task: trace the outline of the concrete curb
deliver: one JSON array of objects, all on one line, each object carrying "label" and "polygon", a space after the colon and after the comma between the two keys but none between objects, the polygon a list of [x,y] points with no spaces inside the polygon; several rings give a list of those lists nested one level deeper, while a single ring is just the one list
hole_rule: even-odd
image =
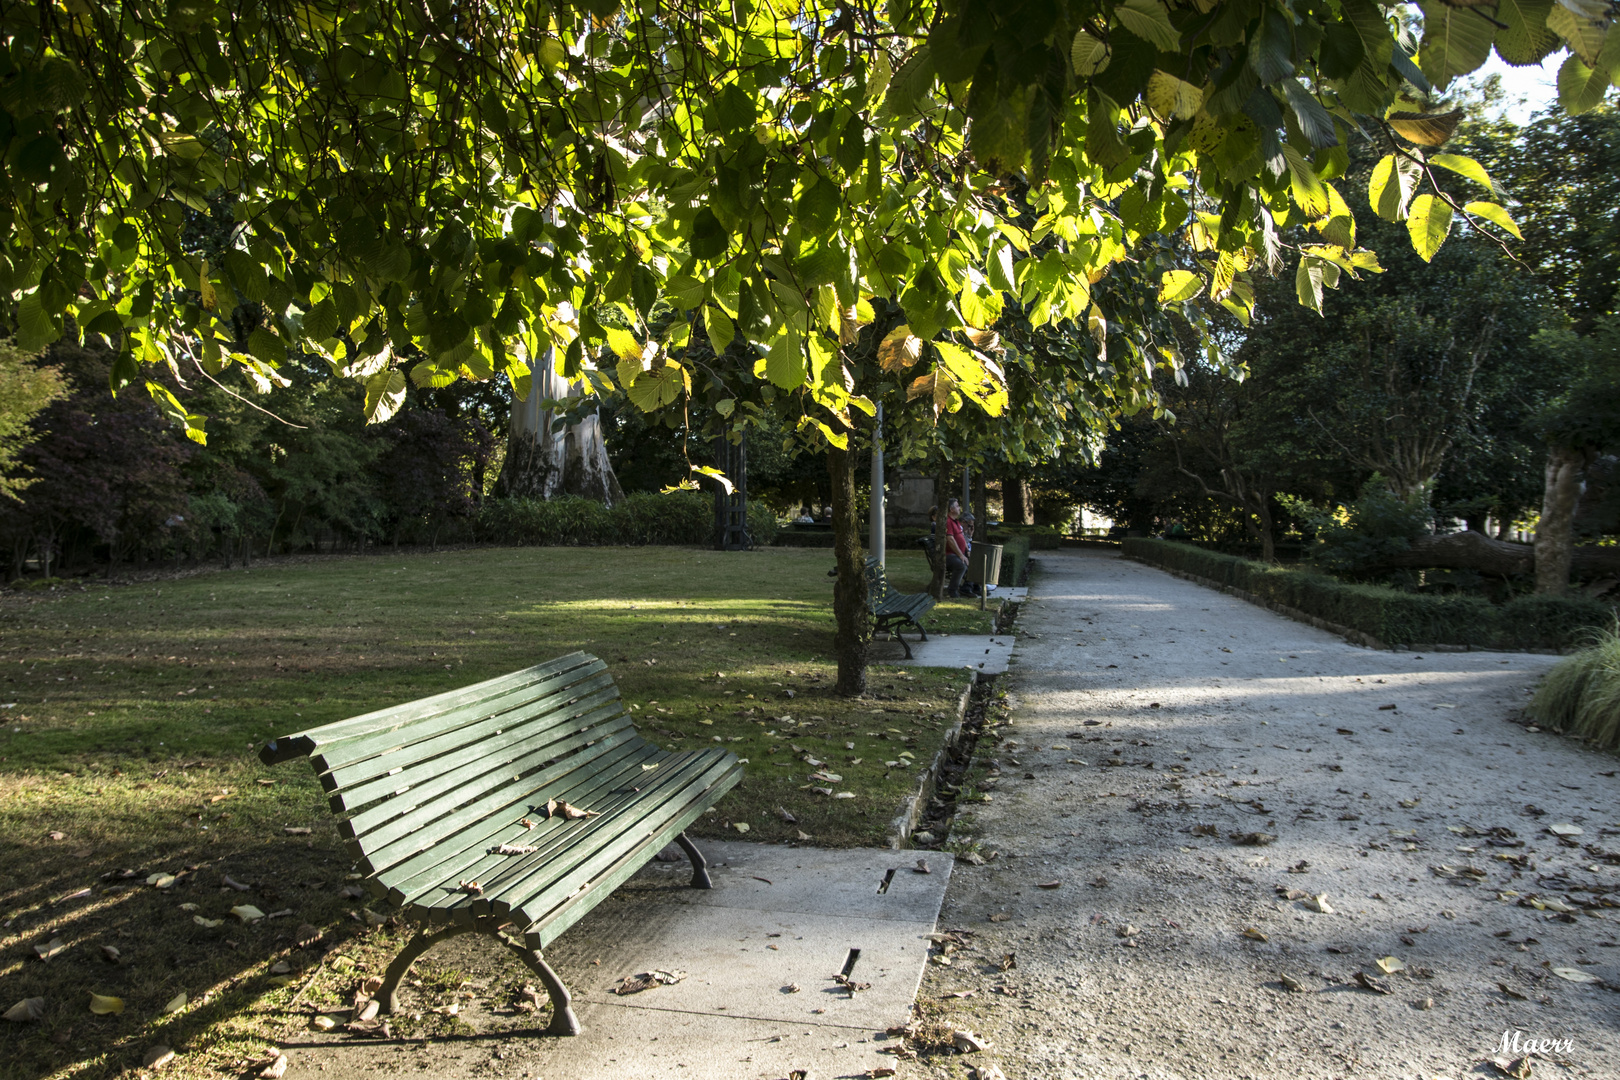
[{"label": "concrete curb", "polygon": [[945,740],[928,767],[919,775],[916,790],[902,802],[901,812],[892,820],[887,845],[890,849],[900,849],[911,834],[923,812],[949,751],[960,741],[967,708],[973,689],[981,676],[973,671],[968,687],[964,689],[957,706],[955,722],[946,734]]},{"label": "concrete curb", "polygon": [[1434,644],[1390,645],[1367,633],[1326,620],[1234,587],[1201,576],[1170,568],[1145,560],[1129,556],[1122,556],[1140,564],[1210,589],[1228,594],[1286,617],[1341,636],[1349,643],[1378,650],[1413,652],[1453,652],[1522,653],[1544,655],[1565,655],[1565,650],[1528,648],[1508,650],[1453,644]]}]

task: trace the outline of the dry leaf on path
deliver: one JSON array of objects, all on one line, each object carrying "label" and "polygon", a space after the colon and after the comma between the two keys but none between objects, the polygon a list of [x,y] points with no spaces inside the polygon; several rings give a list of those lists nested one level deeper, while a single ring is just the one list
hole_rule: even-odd
[{"label": "dry leaf on path", "polygon": [[811,840],[812,836],[802,830],[796,830],[797,834],[797,839],[802,842]]},{"label": "dry leaf on path", "polygon": [[11,1022],[20,1023],[36,1021],[44,1017],[44,998],[37,997],[22,999],[4,1013],[4,1019]]},{"label": "dry leaf on path", "polygon": [[1263,846],[1271,844],[1277,839],[1275,835],[1262,832],[1248,832],[1244,833],[1233,833],[1230,838],[1236,844],[1246,846]]},{"label": "dry leaf on path", "polygon": [[1488,1062],[1495,1068],[1500,1075],[1516,1080],[1529,1080],[1532,1076],[1531,1058],[1527,1055],[1519,1058],[1510,1060],[1502,1057],[1492,1057]]},{"label": "dry leaf on path", "polygon": [[989,1050],[989,1044],[981,1037],[972,1031],[965,1029],[957,1029],[952,1032],[952,1042],[959,1051],[964,1053],[979,1052]]},{"label": "dry leaf on path", "polygon": [[121,998],[114,996],[104,996],[91,992],[90,997],[89,1008],[92,1013],[97,1015],[120,1014],[124,1011],[125,1003]]},{"label": "dry leaf on path", "polygon": [[998,912],[992,914],[988,917],[990,921],[999,923],[1009,921],[1011,916],[1003,912]]},{"label": "dry leaf on path", "polygon": [[165,1044],[158,1044],[149,1048],[143,1056],[142,1063],[145,1068],[157,1070],[170,1063],[175,1057],[174,1050]]},{"label": "dry leaf on path", "polygon": [[797,818],[784,807],[777,807],[777,816],[787,824],[797,824]]},{"label": "dry leaf on path", "polygon": [[546,805],[547,817],[561,816],[564,820],[575,820],[593,816],[599,816],[601,812],[585,810],[575,807],[565,801],[560,801],[553,799],[549,799]]},{"label": "dry leaf on path", "polygon": [[59,938],[53,938],[47,943],[34,945],[33,949],[42,961],[48,961],[63,952],[68,946]]},{"label": "dry leaf on path", "polygon": [[487,849],[487,854],[509,855],[525,855],[534,853],[538,850],[538,846],[507,844],[503,843]]},{"label": "dry leaf on path", "polygon": [[160,1011],[164,1015],[176,1013],[186,1006],[188,1002],[188,996],[185,992],[181,992],[167,1002]]},{"label": "dry leaf on path", "polygon": [[1391,993],[1389,986],[1361,971],[1356,971],[1351,978],[1356,985],[1381,995],[1387,995]]},{"label": "dry leaf on path", "polygon": [[285,835],[294,836],[304,836],[311,835],[312,831],[310,827],[284,826],[282,831]]},{"label": "dry leaf on path", "polygon": [[1594,984],[1603,983],[1602,979],[1578,968],[1560,967],[1551,968],[1553,974],[1568,981],[1584,984]]},{"label": "dry leaf on path", "polygon": [[618,984],[612,988],[614,993],[621,996],[639,992],[661,985],[672,985],[680,982],[688,976],[685,971],[657,969],[622,978]]},{"label": "dry leaf on path", "polygon": [[1051,890],[1059,888],[1062,883],[1058,880],[1037,884],[1038,888]]},{"label": "dry leaf on path", "polygon": [[1386,974],[1392,974],[1404,970],[1406,966],[1403,961],[1394,956],[1387,956],[1376,961],[1376,965],[1380,970]]},{"label": "dry leaf on path", "polygon": [[1556,823],[1546,827],[1548,832],[1561,837],[1570,837],[1584,835],[1584,830],[1579,826],[1568,823]]},{"label": "dry leaf on path", "polygon": [[254,905],[239,905],[231,908],[231,913],[245,923],[255,922],[265,918],[265,913]]},{"label": "dry leaf on path", "polygon": [[1007,1080],[1006,1074],[998,1067],[992,1064],[987,1064],[974,1067],[971,1080]]},{"label": "dry leaf on path", "polygon": [[1497,984],[1498,988],[1503,994],[1512,999],[1521,1001],[1525,1001],[1529,1000],[1528,996],[1514,989],[1505,983],[1499,981]]},{"label": "dry leaf on path", "polygon": [[1301,982],[1290,975],[1284,973],[1279,976],[1279,980],[1284,987],[1293,992],[1308,992],[1307,987]]},{"label": "dry leaf on path", "polygon": [[224,920],[220,919],[209,919],[199,915],[193,915],[193,922],[199,926],[210,929],[219,927],[223,925]]},{"label": "dry leaf on path", "polygon": [[984,865],[986,861],[984,857],[975,852],[970,851],[963,854],[958,857],[958,861],[967,863],[976,866]]},{"label": "dry leaf on path", "polygon": [[1330,905],[1328,901],[1328,896],[1325,894],[1318,894],[1303,902],[1305,906],[1311,910],[1324,914],[1333,914],[1334,910]]},{"label": "dry leaf on path", "polygon": [[1241,932],[1242,936],[1256,941],[1265,942],[1269,941],[1269,936],[1255,927],[1251,926],[1246,928]]},{"label": "dry leaf on path", "polygon": [[912,868],[914,873],[923,874],[931,874],[931,870],[926,859],[918,859],[915,866]]}]

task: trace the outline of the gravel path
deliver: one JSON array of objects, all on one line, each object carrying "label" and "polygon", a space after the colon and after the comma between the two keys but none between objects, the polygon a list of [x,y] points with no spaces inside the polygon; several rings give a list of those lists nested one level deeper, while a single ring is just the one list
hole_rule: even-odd
[{"label": "gravel path", "polygon": [[[1238,600],[1107,553],[1047,553],[1018,622],[1019,648],[1008,677],[1012,720],[999,747],[982,740],[978,755],[1000,767],[990,803],[964,807],[953,837],[978,836],[989,863],[957,866],[940,924],[976,935],[950,966],[931,965],[920,996],[926,1014],[983,1035],[993,1049],[964,1056],[927,1056],[904,1071],[961,1078],[970,1065],[999,1065],[1010,1078],[1445,1077],[1493,1074],[1504,1031],[1571,1044],[1535,1058],[1536,1076],[1620,1077],[1620,952],[1620,762],[1549,733],[1527,732],[1517,714],[1552,657],[1493,653],[1412,654],[1370,651]],[[1579,838],[1562,842],[1547,826],[1579,825]],[[1257,832],[1275,840],[1256,847],[1232,839]]]}]

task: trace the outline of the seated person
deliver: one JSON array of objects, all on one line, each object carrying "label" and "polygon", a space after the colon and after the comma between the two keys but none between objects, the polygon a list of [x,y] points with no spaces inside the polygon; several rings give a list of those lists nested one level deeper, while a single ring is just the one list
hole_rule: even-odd
[{"label": "seated person", "polygon": [[944,533],[946,549],[946,573],[947,577],[945,595],[951,597],[967,595],[962,591],[962,581],[967,569],[967,541],[962,526],[961,518],[962,510],[959,500],[951,499],[947,506],[947,516]]}]

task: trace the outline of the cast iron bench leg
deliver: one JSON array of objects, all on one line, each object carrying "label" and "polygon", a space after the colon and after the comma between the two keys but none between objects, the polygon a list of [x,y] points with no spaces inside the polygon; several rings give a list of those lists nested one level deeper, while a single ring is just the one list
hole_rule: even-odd
[{"label": "cast iron bench leg", "polygon": [[894,638],[898,640],[902,644],[905,654],[905,659],[912,659],[913,657],[909,644],[901,633],[899,626],[895,626],[890,629]]},{"label": "cast iron bench leg", "polygon": [[554,1036],[572,1036],[580,1034],[582,1029],[571,1005],[571,995],[556,973],[545,961],[541,952],[526,949],[514,942],[502,938],[504,942],[520,955],[526,965],[535,972],[544,986],[550,998],[554,1015],[544,1033]]},{"label": "cast iron bench leg", "polygon": [[692,887],[704,889],[712,889],[712,883],[706,867],[706,860],[699,850],[683,831],[676,837],[676,841],[691,861],[693,868]]},{"label": "cast iron bench leg", "polygon": [[416,961],[427,951],[444,940],[472,931],[470,927],[451,925],[432,930],[422,927],[388,967],[378,994],[384,1013],[393,1014],[400,1010],[397,995],[400,985]]}]

